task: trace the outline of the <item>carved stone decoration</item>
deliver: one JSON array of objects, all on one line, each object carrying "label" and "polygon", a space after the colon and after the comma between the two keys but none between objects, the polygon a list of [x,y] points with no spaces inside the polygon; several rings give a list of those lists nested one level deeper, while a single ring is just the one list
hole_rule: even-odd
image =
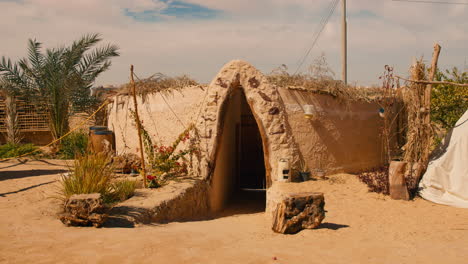
[{"label": "carved stone decoration", "polygon": [[225,82],[220,78],[218,78],[216,84],[223,88],[228,88],[228,84]]},{"label": "carved stone decoration", "polygon": [[260,83],[255,77],[251,77],[248,81],[250,86],[253,88],[258,88],[260,84]]},{"label": "carved stone decoration", "polygon": [[322,222],[325,217],[325,208],[324,210],[325,202],[323,193],[299,193],[295,194],[287,194],[276,206],[276,208],[273,213],[272,230],[278,233],[287,234],[294,234],[304,229],[312,229],[318,227]]},{"label": "carved stone decoration", "polygon": [[269,109],[268,113],[271,115],[278,115],[280,111],[278,107],[273,107]]},{"label": "carved stone decoration", "polygon": [[272,130],[272,132],[268,133],[271,135],[282,134],[286,132],[285,128],[283,124],[280,124],[282,125],[278,125],[280,126]]},{"label": "carved stone decoration", "polygon": [[260,91],[257,93],[261,96],[263,100],[268,102],[272,102],[272,99],[264,93]]}]

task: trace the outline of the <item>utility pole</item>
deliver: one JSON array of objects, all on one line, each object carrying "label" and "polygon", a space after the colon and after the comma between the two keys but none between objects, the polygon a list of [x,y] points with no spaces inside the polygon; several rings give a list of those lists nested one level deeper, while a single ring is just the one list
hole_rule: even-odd
[{"label": "utility pole", "polygon": [[343,81],[346,86],[347,84],[347,28],[346,7],[346,0],[342,0],[342,81]]}]

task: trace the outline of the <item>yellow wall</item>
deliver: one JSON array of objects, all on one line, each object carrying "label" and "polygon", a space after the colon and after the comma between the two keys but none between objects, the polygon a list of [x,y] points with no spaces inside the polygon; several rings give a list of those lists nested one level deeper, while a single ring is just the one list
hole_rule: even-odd
[{"label": "yellow wall", "polygon": [[228,103],[225,115],[222,135],[221,136],[219,148],[216,159],[215,169],[212,181],[210,193],[210,205],[212,211],[218,211],[224,208],[230,197],[235,190],[236,184],[236,125],[240,123],[240,119],[241,103],[240,105],[241,94],[239,90],[236,90],[233,94]]}]

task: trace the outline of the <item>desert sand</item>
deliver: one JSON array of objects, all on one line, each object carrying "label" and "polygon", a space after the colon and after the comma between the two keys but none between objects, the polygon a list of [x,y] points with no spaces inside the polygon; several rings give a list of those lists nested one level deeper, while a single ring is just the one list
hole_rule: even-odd
[{"label": "desert sand", "polygon": [[355,176],[346,174],[332,175],[329,180],[307,182],[311,190],[325,193],[327,215],[319,229],[302,231],[295,235],[284,235],[272,233],[264,212],[240,205],[231,207],[212,220],[152,225],[138,225],[131,228],[119,227],[88,228],[66,227],[56,217],[59,201],[51,198],[57,190],[57,181],[66,168],[63,161],[50,160],[21,163],[14,161],[0,163],[0,263],[276,263],[280,264],[307,263],[468,263],[468,210],[434,204],[419,198],[409,202],[392,200],[384,196],[368,192],[366,186],[359,182]]}]

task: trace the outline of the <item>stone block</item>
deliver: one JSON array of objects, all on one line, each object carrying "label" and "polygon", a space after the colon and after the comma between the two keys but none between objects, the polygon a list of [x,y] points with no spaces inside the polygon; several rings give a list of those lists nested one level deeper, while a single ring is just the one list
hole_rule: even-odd
[{"label": "stone block", "polygon": [[109,209],[104,205],[100,193],[94,193],[92,194],[83,194],[73,195],[67,199],[64,205],[64,213],[60,216],[60,220],[67,226],[91,226],[100,227],[107,219],[108,215],[107,213]]},{"label": "stone block", "polygon": [[289,234],[294,234],[304,229],[312,229],[318,227],[325,217],[325,211],[324,207],[325,203],[323,193],[309,192],[304,193],[297,193],[284,195],[282,199],[278,201],[272,215],[272,230],[278,233]]}]

